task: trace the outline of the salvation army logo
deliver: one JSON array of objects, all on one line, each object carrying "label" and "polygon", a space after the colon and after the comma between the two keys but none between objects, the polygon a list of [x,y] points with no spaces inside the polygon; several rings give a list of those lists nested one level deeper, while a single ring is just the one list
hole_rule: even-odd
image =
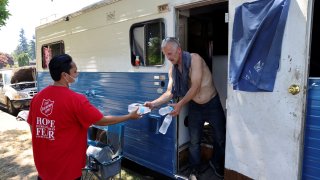
[{"label": "salvation army logo", "polygon": [[44,99],[43,100],[40,110],[43,115],[48,116],[52,113],[53,109],[53,107],[54,101],[51,101],[49,98],[48,100]]}]

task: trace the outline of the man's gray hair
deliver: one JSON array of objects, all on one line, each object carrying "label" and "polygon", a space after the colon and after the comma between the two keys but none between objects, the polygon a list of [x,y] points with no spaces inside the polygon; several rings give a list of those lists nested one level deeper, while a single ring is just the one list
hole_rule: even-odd
[{"label": "man's gray hair", "polygon": [[173,44],[173,47],[176,48],[180,47],[180,43],[179,43],[178,39],[177,39],[174,37],[168,37],[164,39],[163,40],[161,46],[162,49],[169,43]]}]

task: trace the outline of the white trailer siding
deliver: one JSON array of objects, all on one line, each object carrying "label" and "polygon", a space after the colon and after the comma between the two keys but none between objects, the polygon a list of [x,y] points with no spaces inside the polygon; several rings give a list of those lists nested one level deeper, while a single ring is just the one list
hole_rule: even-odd
[{"label": "white trailer siding", "polygon": [[[299,179],[301,171],[301,158],[303,142],[303,133],[305,117],[306,90],[308,71],[310,26],[311,22],[310,11],[312,1],[296,0],[292,0],[291,2],[283,40],[280,67],[277,74],[274,91],[269,93],[267,92],[256,92],[258,93],[236,91],[232,89],[232,85],[228,85],[227,118],[227,135],[226,158],[226,168],[233,170],[254,179]],[[247,1],[245,0],[229,1],[230,24],[229,39],[230,43],[232,38],[230,32],[233,27],[233,20],[236,7]],[[298,95],[293,95],[288,92],[288,88],[293,84],[300,85],[301,91]]]}]

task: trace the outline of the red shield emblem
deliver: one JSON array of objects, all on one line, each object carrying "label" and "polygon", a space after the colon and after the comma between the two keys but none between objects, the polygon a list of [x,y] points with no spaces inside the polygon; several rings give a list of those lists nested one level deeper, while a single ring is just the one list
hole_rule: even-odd
[{"label": "red shield emblem", "polygon": [[51,101],[49,98],[48,100],[44,99],[43,100],[40,110],[43,115],[48,116],[52,113],[53,109],[53,107],[54,101]]}]

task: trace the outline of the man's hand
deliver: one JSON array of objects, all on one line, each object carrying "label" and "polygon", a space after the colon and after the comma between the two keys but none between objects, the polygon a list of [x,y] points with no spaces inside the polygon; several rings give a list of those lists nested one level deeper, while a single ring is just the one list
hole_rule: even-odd
[{"label": "man's hand", "polygon": [[179,114],[181,110],[181,105],[178,103],[174,103],[172,104],[168,104],[168,106],[171,106],[175,109],[168,114],[172,115],[174,117],[178,115],[179,115]]},{"label": "man's hand", "polygon": [[148,107],[152,110],[154,107],[155,109],[155,105],[151,102],[147,101],[144,103],[144,106]]},{"label": "man's hand", "polygon": [[131,119],[139,119],[143,116],[142,115],[138,113],[138,107],[137,109],[129,113],[130,120]]}]

